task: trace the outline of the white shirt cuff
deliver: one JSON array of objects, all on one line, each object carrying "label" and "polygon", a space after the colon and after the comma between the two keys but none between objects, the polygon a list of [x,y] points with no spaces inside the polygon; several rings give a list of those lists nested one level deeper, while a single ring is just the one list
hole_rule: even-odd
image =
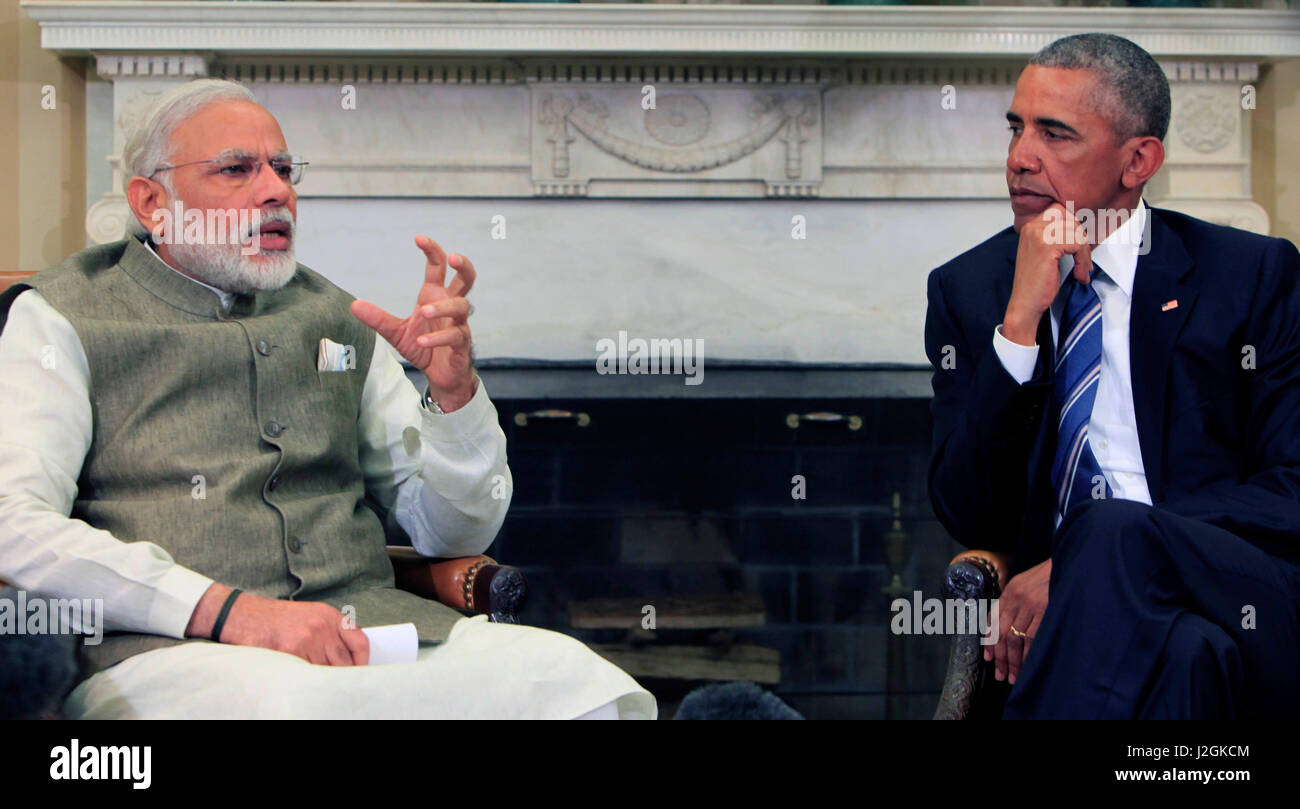
[{"label": "white shirt cuff", "polygon": [[486,421],[492,428],[497,425],[496,414],[486,392],[484,383],[480,377],[474,396],[464,406],[450,413],[438,414],[424,408],[420,408],[423,415],[423,431],[427,435],[443,439],[473,437],[483,437]]},{"label": "white shirt cuff", "polygon": [[1011,341],[1003,336],[1000,323],[995,329],[993,340],[994,349],[1004,368],[1007,372],[1018,384],[1023,385],[1031,379],[1038,359],[1039,346],[1024,346]]},{"label": "white shirt cuff", "polygon": [[183,638],[194,610],[214,580],[181,565],[175,565],[154,585],[155,593],[149,612],[148,626],[149,632],[175,638]]}]

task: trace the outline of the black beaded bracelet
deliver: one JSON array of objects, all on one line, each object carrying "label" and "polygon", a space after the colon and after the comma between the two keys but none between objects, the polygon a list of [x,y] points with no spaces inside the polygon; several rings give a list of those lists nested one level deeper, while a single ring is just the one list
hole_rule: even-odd
[{"label": "black beaded bracelet", "polygon": [[214,624],[210,639],[220,643],[220,637],[224,624],[236,598],[243,591],[235,587],[225,601]]}]

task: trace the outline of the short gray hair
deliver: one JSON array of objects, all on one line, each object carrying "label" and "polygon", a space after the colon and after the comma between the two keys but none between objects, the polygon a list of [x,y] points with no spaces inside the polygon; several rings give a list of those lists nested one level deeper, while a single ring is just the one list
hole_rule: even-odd
[{"label": "short gray hair", "polygon": [[1057,39],[1040,50],[1031,58],[1029,64],[1053,68],[1090,70],[1097,76],[1099,96],[1093,99],[1097,111],[1110,122],[1118,140],[1122,141],[1132,137],[1153,136],[1163,141],[1167,133],[1171,112],[1169,83],[1164,71],[1147,51],[1125,38],[1105,33],[1086,33]]},{"label": "short gray hair", "polygon": [[124,188],[134,176],[148,177],[171,158],[170,137],[179,124],[211,104],[226,101],[248,101],[257,103],[253,93],[245,86],[233,81],[213,79],[197,79],[169,89],[150,105],[129,129],[122,155],[123,180]]},{"label": "short gray hair", "polygon": [[[128,131],[122,155],[123,192],[135,176],[148,177],[170,160],[172,152],[171,135],[179,124],[211,104],[226,101],[248,101],[257,103],[253,93],[243,85],[232,81],[212,79],[197,79],[169,89],[158,98],[133,122]],[[128,230],[135,235],[143,235],[151,231],[133,217],[129,217]],[[169,194],[175,194],[168,176],[162,175],[160,181]]]}]

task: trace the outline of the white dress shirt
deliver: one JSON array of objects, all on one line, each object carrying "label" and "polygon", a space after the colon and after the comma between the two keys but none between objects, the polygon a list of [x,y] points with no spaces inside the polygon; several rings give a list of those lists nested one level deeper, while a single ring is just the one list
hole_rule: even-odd
[{"label": "white dress shirt", "polygon": [[[0,580],[50,598],[81,598],[87,591],[104,594],[104,630],[134,631],[183,638],[191,614],[212,580],[175,562],[159,545],[148,541],[125,542],[70,515],[84,458],[91,445],[93,427],[87,358],[75,329],[33,288],[16,296],[0,340]],[[469,404],[444,416],[424,409],[393,348],[378,336],[363,389],[359,420],[359,458],[367,493],[389,510],[422,555],[448,557],[481,554],[496,536],[509,506],[512,481],[506,458],[506,441],[482,382]],[[411,427],[419,430],[421,453],[413,456],[406,451]],[[230,295],[204,284],[228,306]]]},{"label": "white dress shirt", "polygon": [[[1089,423],[1089,442],[1102,471],[1117,498],[1151,504],[1136,426],[1130,359],[1130,308],[1141,240],[1148,214],[1144,201],[1140,200],[1138,206],[1125,224],[1107,236],[1091,253],[1094,266],[1091,285],[1101,301],[1103,340],[1099,385]],[[993,336],[994,348],[1005,369],[1020,385],[1031,379],[1037,361],[1039,346],[1023,346],[1004,338],[998,325]],[[1049,310],[1054,343],[1058,337],[1063,298],[1059,294]],[[1071,274],[1074,262],[1068,254],[1061,263],[1061,282]]]}]

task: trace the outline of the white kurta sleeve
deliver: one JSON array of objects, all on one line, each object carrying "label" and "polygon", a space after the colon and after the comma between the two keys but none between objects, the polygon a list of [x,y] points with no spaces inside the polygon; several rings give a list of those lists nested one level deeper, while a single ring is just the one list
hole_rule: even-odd
[{"label": "white kurta sleeve", "polygon": [[70,516],[84,459],[91,445],[93,427],[87,358],[74,328],[35,289],[26,290],[14,298],[0,341],[0,580],[46,598],[103,598],[105,629],[142,632],[182,638],[193,610],[213,580],[178,564],[159,545],[147,541],[125,542]]},{"label": "white kurta sleeve", "polygon": [[464,407],[443,416],[424,409],[420,403],[422,395],[407,378],[395,349],[378,336],[364,387],[359,421],[360,459],[368,495],[390,512],[391,517],[409,536],[415,549],[424,556],[449,557],[481,554],[492,543],[509,507],[513,484],[506,456],[506,438],[498,423],[497,413],[480,379],[476,394]]}]

